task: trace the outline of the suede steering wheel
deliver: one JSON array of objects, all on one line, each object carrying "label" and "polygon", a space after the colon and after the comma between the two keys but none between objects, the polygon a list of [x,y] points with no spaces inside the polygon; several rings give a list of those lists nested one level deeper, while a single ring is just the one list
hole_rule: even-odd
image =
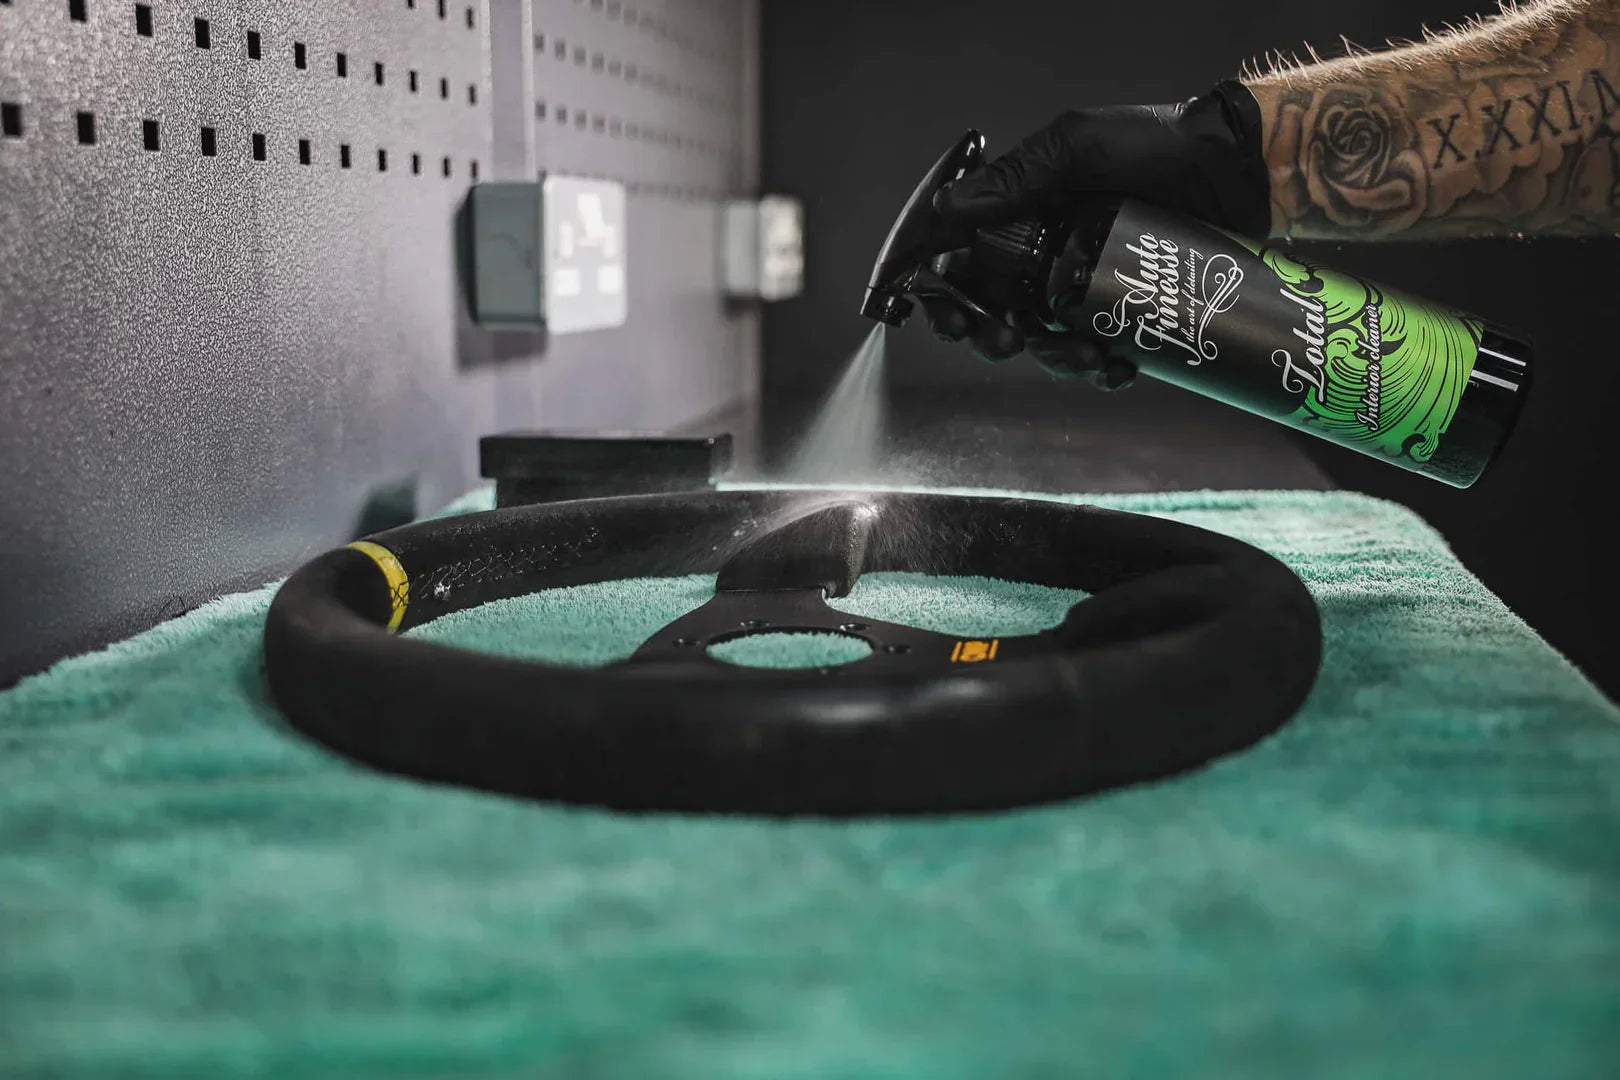
[{"label": "suede steering wheel", "polygon": [[[515,507],[409,525],[322,555],[295,572],[274,597],[263,636],[272,699],[294,727],[328,748],[387,772],[525,797],[640,811],[839,815],[987,810],[1046,802],[1172,775],[1249,746],[1287,723],[1313,686],[1322,651],[1318,613],[1303,583],[1277,559],[1228,536],[1154,517],[1037,500],[920,494],[777,491],[702,492],[593,499]],[[717,573],[716,598],[655,634],[625,662],[585,670],[498,657],[402,636],[399,632],[482,602],[607,579]],[[1035,635],[966,639],[850,616],[827,607],[867,570],[983,576],[1087,591],[1059,626]],[[709,658],[706,646],[752,632],[834,632],[868,641],[872,656],[834,668],[771,670],[732,667]]]}]

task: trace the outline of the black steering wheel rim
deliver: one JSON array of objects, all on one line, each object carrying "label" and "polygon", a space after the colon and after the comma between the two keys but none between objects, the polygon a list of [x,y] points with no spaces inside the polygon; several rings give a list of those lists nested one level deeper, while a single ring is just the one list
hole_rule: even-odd
[{"label": "black steering wheel rim", "polygon": [[[272,698],[294,727],[329,748],[388,772],[526,797],[644,811],[846,814],[987,810],[1052,801],[1178,773],[1251,745],[1287,722],[1313,685],[1322,647],[1317,609],[1300,580],[1274,557],[1230,537],[1161,518],[1039,500],[918,494],[751,490],[621,497],[516,507],[420,523],[371,536],[368,550],[338,549],[302,567],[277,591],[264,630],[266,669]],[[852,498],[877,507],[861,568],[991,577],[1090,592],[1054,631],[1058,649],[917,679],[851,664],[832,678],[810,669],[750,678],[722,665],[648,663],[584,670],[499,657],[398,635],[446,613],[533,591],[601,580],[719,572],[745,541],[815,506]],[[390,559],[406,587],[384,573]]]}]

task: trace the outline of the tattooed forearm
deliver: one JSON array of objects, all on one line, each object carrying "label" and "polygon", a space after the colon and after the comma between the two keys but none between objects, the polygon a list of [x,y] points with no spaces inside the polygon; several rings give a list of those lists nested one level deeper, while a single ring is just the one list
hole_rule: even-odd
[{"label": "tattooed forearm", "polygon": [[1261,105],[1265,146],[1271,180],[1273,233],[1306,237],[1346,238],[1533,233],[1591,234],[1620,232],[1620,0],[1559,0],[1514,8],[1468,29],[1399,49],[1286,68],[1246,80]]}]

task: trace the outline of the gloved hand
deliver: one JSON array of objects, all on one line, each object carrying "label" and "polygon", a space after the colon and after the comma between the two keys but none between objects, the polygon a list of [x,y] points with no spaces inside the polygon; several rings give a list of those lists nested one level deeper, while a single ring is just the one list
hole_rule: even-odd
[{"label": "gloved hand", "polygon": [[[1205,95],[1172,105],[1089,108],[1067,112],[1004,155],[940,190],[934,198],[935,211],[962,227],[983,228],[1107,198],[1131,197],[1251,236],[1266,236],[1270,227],[1269,182],[1261,146],[1261,114],[1252,94],[1238,82],[1224,82]],[[1059,377],[1087,376],[1102,389],[1118,389],[1134,380],[1135,370],[1129,363],[1105,359],[1100,349],[1077,337],[1028,322],[1013,328],[981,324],[968,312],[944,298],[929,298],[924,304],[930,326],[944,340],[972,339],[975,353],[995,363],[1027,350],[1045,370]],[[1055,264],[1049,283],[1049,300],[1060,317],[1065,305],[1064,284],[1073,281],[1076,265],[1087,257],[1091,237],[1073,235]]]}]

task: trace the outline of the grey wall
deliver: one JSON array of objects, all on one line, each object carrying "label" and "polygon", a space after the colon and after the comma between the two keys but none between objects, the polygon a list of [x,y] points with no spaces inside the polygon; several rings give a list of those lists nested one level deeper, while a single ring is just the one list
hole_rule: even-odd
[{"label": "grey wall", "polygon": [[[1493,0],[1374,0],[1332,7],[1281,0],[1242,0],[1217,8],[1190,0],[1129,4],[1041,0],[825,1],[767,4],[762,21],[765,185],[806,199],[807,278],[804,295],[766,310],[764,380],[769,394],[813,394],[823,391],[866,328],[855,312],[872,259],[896,211],[922,171],[967,126],[984,129],[994,153],[1072,105],[1175,100],[1200,91],[1267,50],[1333,45],[1341,33],[1366,46],[1495,8]],[[1537,344],[1537,381],[1518,434],[1490,476],[1468,492],[1458,492],[1303,436],[1294,441],[1343,484],[1407,503],[1443,530],[1464,561],[1519,612],[1614,693],[1620,693],[1620,667],[1612,660],[1620,582],[1606,570],[1612,542],[1599,525],[1610,466],[1609,413],[1620,394],[1620,368],[1605,314],[1620,287],[1620,239],[1311,248],[1324,261],[1487,315],[1530,334]],[[918,323],[888,337],[893,401],[929,393],[970,427],[989,397],[1070,398],[1078,422],[1097,408],[1118,409],[1141,418],[1140,440],[1185,441],[1161,428],[1181,390],[1149,383],[1099,403],[1082,387],[1054,386],[1029,362],[990,367],[935,339]]]},{"label": "grey wall", "polygon": [[493,51],[497,66],[495,150],[501,179],[518,179],[552,171],[624,182],[628,195],[630,322],[624,329],[546,340],[507,333],[493,342],[495,358],[543,357],[533,368],[539,421],[549,426],[659,428],[714,414],[756,387],[759,319],[751,308],[727,309],[717,297],[720,206],[728,195],[749,193],[757,186],[756,86],[752,69],[758,0],[672,0],[623,4],[601,0],[522,0],[497,6]]},{"label": "grey wall", "polygon": [[[134,2],[86,0],[81,23],[66,0],[0,2],[0,98],[22,122],[19,136],[0,136],[0,681],[142,628],[230,589],[259,583],[389,517],[442,503],[475,483],[477,435],[529,425],[664,427],[691,423],[750,393],[756,347],[751,315],[728,313],[717,297],[713,258],[716,195],[753,186],[754,141],[746,43],[753,0],[645,0],[632,6],[568,0],[449,1],[152,0],[152,36],[138,34]],[[533,168],[617,176],[630,182],[631,322],[623,330],[553,339],[488,334],[466,324],[454,271],[453,219],[471,181]],[[513,37],[526,18],[536,33],[558,26],[588,51],[583,65],[540,60],[533,37]],[[590,111],[585,129],[536,120],[536,96],[566,86],[568,106]],[[594,53],[633,57],[657,82],[633,81],[593,67]],[[95,144],[78,142],[79,111],[94,113]],[[622,124],[634,120],[661,140],[625,140]],[[622,135],[594,131],[596,115],[618,117]],[[209,20],[209,49],[197,46],[195,18]],[[145,149],[146,120],[158,121],[157,150]],[[685,146],[700,131],[708,154],[696,158]],[[265,135],[265,161],[253,160],[253,133]],[[204,156],[202,127],[214,129],[215,155]],[[711,112],[687,110],[698,87]]]}]

